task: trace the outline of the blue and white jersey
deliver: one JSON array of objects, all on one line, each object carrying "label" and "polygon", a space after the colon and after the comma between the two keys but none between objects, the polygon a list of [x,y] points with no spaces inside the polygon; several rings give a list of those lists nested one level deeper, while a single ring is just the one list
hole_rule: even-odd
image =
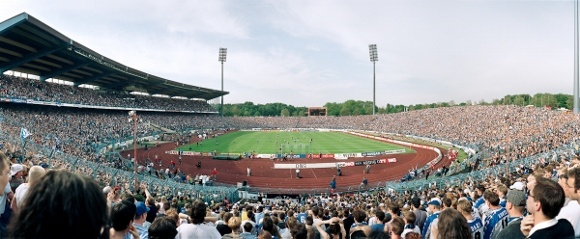
[{"label": "blue and white jersey", "polygon": [[429,237],[430,239],[431,229],[431,225],[437,222],[440,211],[438,211],[427,217],[424,224],[422,234],[422,238],[428,239]]},{"label": "blue and white jersey", "polygon": [[467,220],[473,239],[483,239],[484,237],[484,229],[483,224],[480,218],[475,218],[472,220]]},{"label": "blue and white jersey", "polygon": [[500,198],[500,203],[499,204],[500,206],[505,208],[506,206],[506,199],[504,198]]},{"label": "blue and white jersey", "polygon": [[297,216],[298,221],[303,224],[306,224],[306,219],[308,215],[305,211],[304,213],[299,213]]},{"label": "blue and white jersey", "polygon": [[500,231],[507,226],[509,221],[509,217],[508,213],[506,209],[502,207],[494,210],[489,210],[486,214],[484,218],[484,239],[494,238],[494,234],[496,235]]}]

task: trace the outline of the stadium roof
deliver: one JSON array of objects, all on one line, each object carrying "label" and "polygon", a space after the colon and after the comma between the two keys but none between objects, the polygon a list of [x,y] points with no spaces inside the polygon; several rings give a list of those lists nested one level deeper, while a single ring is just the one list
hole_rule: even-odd
[{"label": "stadium roof", "polygon": [[229,92],[210,89],[185,84],[158,77],[132,68],[105,57],[65,36],[47,25],[26,13],[22,13],[0,23],[0,72],[11,70],[36,75],[42,80],[53,78],[72,82],[76,85],[88,84],[110,89],[122,91],[145,91],[150,94],[162,94],[172,96],[181,96],[189,98],[213,99],[228,94]]}]

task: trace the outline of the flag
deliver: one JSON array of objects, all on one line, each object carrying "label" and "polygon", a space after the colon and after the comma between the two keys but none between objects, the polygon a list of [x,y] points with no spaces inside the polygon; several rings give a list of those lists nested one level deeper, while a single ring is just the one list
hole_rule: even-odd
[{"label": "flag", "polygon": [[54,143],[54,148],[55,150],[59,149],[60,141],[58,138],[59,137],[54,136],[55,144]]},{"label": "flag", "polygon": [[32,134],[26,129],[25,128],[21,128],[20,137],[21,141],[23,141]]}]

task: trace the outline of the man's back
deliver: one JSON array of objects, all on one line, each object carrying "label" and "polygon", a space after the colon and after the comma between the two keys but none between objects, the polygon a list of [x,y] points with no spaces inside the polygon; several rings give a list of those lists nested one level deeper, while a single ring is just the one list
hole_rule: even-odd
[{"label": "man's back", "polygon": [[204,224],[181,224],[177,229],[178,233],[175,239],[202,239],[200,238],[209,239],[218,239],[223,238],[215,227]]}]

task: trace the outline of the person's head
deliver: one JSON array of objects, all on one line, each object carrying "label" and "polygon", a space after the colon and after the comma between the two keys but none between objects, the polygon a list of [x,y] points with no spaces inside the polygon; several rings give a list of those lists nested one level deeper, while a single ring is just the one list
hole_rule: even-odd
[{"label": "person's head", "polygon": [[391,233],[395,235],[400,236],[404,230],[405,224],[404,220],[402,218],[398,217],[394,217],[390,223],[391,227]]},{"label": "person's head", "polygon": [[440,199],[436,198],[432,198],[428,203],[428,207],[431,212],[436,212],[440,210],[441,206],[442,203]]},{"label": "person's head", "polygon": [[206,209],[207,207],[203,201],[197,200],[193,203],[191,210],[190,211],[190,215],[193,224],[199,224],[203,223],[204,220],[206,215]]},{"label": "person's head", "polygon": [[228,227],[234,231],[238,231],[241,225],[241,219],[238,217],[230,217],[230,218],[227,222]]},{"label": "person's head", "polygon": [[416,219],[416,217],[415,213],[409,210],[410,211],[405,211],[403,214],[404,219],[407,225],[408,224],[414,224]]},{"label": "person's head", "polygon": [[473,211],[472,204],[468,199],[464,198],[460,198],[457,203],[457,210],[464,215],[472,215]]},{"label": "person's head", "polygon": [[[8,158],[4,153],[0,152],[0,188],[5,188],[8,183],[10,179],[10,162]],[[0,195],[4,195],[4,190],[0,190]]]},{"label": "person's head", "polygon": [[411,199],[413,207],[417,209],[420,207],[420,199],[418,197],[414,197]]},{"label": "person's head", "polygon": [[367,238],[370,239],[388,239],[390,238],[388,234],[386,232],[382,231],[372,231]]},{"label": "person's head", "polygon": [[383,211],[379,210],[375,213],[375,215],[378,221],[382,222],[386,222],[384,221],[385,219],[385,213]]},{"label": "person's head", "polygon": [[508,211],[508,213],[515,213],[519,215],[519,214],[523,213],[524,210],[526,206],[526,199],[525,194],[523,191],[515,190],[511,190],[507,193],[506,198],[506,208]]},{"label": "person's head", "polygon": [[40,166],[34,166],[30,168],[28,175],[28,181],[29,185],[32,185],[37,182],[39,178],[45,174],[45,169]]},{"label": "person's head", "polygon": [[549,219],[555,218],[559,213],[564,204],[565,198],[564,192],[562,187],[557,183],[548,179],[544,178],[536,178],[536,184],[533,189],[529,193],[526,205],[528,211],[533,214],[540,213]]},{"label": "person's head", "polygon": [[465,217],[461,215],[458,211],[452,208],[447,208],[440,213],[437,226],[439,231],[439,238],[460,238],[471,239],[472,237],[469,226]]},{"label": "person's head", "polygon": [[416,232],[408,232],[405,236],[405,238],[403,239],[421,239],[421,234],[420,234]]},{"label": "person's head", "polygon": [[504,185],[502,184],[497,187],[497,193],[500,198],[504,198],[506,196],[508,192],[508,188]]},{"label": "person's head", "polygon": [[566,196],[574,200],[578,200],[580,197],[577,196],[577,191],[578,187],[576,187],[576,183],[577,179],[576,177],[580,177],[580,168],[572,168],[574,169],[567,170],[566,173],[566,178],[565,183],[564,185],[560,184],[564,189]]},{"label": "person's head", "polygon": [[366,219],[366,212],[362,210],[358,209],[353,211],[353,217],[355,221],[356,222],[361,223],[365,221]]},{"label": "person's head", "polygon": [[134,203],[136,207],[135,221],[144,220],[146,220],[145,219],[147,215],[147,211],[148,213],[150,209],[145,205],[145,203],[138,201]]},{"label": "person's head", "polygon": [[123,231],[127,229],[134,219],[136,211],[136,207],[133,203],[126,201],[121,201],[121,202],[114,204],[111,211],[111,216],[110,216],[113,229],[116,231]]},{"label": "person's head", "polygon": [[243,226],[243,232],[248,232],[248,233],[252,231],[253,227],[253,226],[250,222],[246,222]]},{"label": "person's head", "polygon": [[271,239],[273,238],[271,233],[267,232],[269,231],[264,230],[259,236],[258,234],[258,239]]},{"label": "person's head", "polygon": [[103,233],[108,220],[106,201],[101,189],[93,179],[87,176],[60,170],[48,171],[35,185],[30,188],[24,201],[25,207],[21,208],[19,212],[11,221],[10,228],[11,238],[71,238],[74,234],[74,238],[99,238]]},{"label": "person's head", "polygon": [[387,204],[389,212],[393,215],[396,216],[398,216],[400,212],[400,208],[398,204],[392,202]]},{"label": "person's head", "polygon": [[150,226],[148,230],[149,239],[174,239],[178,232],[177,232],[176,228],[176,224],[174,220],[166,217],[159,217],[161,218],[156,218],[152,224]]},{"label": "person's head", "polygon": [[485,191],[483,197],[484,195],[484,198],[485,202],[492,206],[499,206],[499,202],[500,202],[499,196],[495,193],[491,191]]},{"label": "person's head", "polygon": [[306,219],[305,223],[307,224],[305,225],[312,226],[313,224],[313,217],[311,216],[307,216]]},{"label": "person's head", "polygon": [[293,239],[307,239],[307,234],[308,236],[307,230],[304,224],[299,223],[295,223],[290,229],[290,233]]}]

